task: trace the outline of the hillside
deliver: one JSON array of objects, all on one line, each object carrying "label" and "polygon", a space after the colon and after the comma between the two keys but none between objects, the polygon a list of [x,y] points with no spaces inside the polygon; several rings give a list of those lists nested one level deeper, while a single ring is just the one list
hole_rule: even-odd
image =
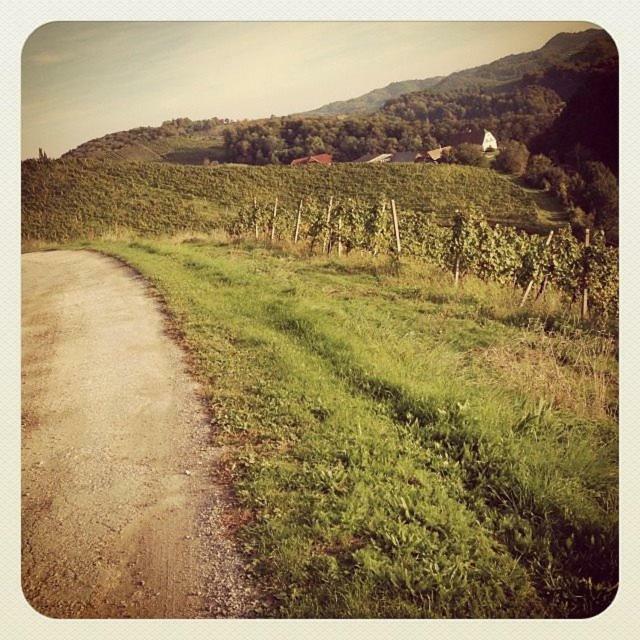
[{"label": "hillside", "polygon": [[491,221],[515,225],[535,231],[545,229],[540,210],[531,194],[492,170],[452,165],[396,165],[392,166],[336,165],[327,170],[318,167],[298,168],[269,166],[259,167],[218,166],[209,168],[152,163],[131,163],[100,161],[59,161],[46,162],[26,161],[22,168],[22,236],[24,240],[67,240],[86,236],[95,237],[126,230],[151,235],[189,230],[206,231],[218,227],[225,214],[253,202],[254,197],[261,203],[272,206],[275,196],[279,199],[280,215],[293,220],[300,198],[304,196],[326,203],[331,195],[336,199],[354,197],[373,202],[382,196],[395,198],[400,208],[435,214],[444,223],[448,222],[456,209],[483,211]]},{"label": "hillside", "polygon": [[[55,160],[42,153],[21,163],[23,592],[34,610],[60,618],[421,619],[588,619],[608,609],[620,586],[619,405],[618,62],[615,46],[604,30],[558,34],[539,49],[442,77],[403,81],[302,114],[246,120],[178,118],[89,140]],[[82,113],[91,132],[107,109],[149,114],[176,104],[264,109],[274,90],[285,100],[303,94],[331,56],[333,70],[348,56],[409,55],[411,42],[357,28],[364,41],[330,26],[287,39],[288,25],[273,32],[218,25],[192,31],[172,24],[100,31],[93,23],[69,34],[88,45],[66,65],[42,67],[55,58],[34,50],[32,81],[57,100],[41,102],[61,136],[47,138],[46,120],[24,103],[26,151],[46,138],[56,145],[80,128],[71,114]],[[477,65],[497,30],[443,25],[443,35]],[[51,77],[73,75],[79,89],[41,82],[48,69]],[[367,162],[361,154],[407,152],[387,162]],[[295,161],[319,152],[333,157]]]},{"label": "hillside", "polygon": [[598,29],[589,29],[579,33],[559,33],[538,50],[507,56],[487,64],[438,77],[392,83],[386,87],[374,90],[357,98],[330,103],[298,115],[343,115],[370,113],[384,106],[386,101],[404,94],[427,90],[433,93],[444,93],[454,91],[476,91],[482,89],[494,88],[521,80],[526,75],[542,71],[550,66],[573,60],[588,46],[591,52],[597,47],[607,51],[615,50],[615,46],[605,31]]},{"label": "hillside", "polygon": [[601,45],[603,53],[616,55],[615,45],[606,32],[599,29],[589,29],[582,32],[572,33],[559,33],[538,50],[507,56],[488,64],[450,74],[432,88],[432,92],[465,91],[487,89],[492,89],[518,81],[525,76],[565,62],[573,62],[581,58],[580,54],[587,46],[591,52],[595,41]]},{"label": "hillside", "polygon": [[218,118],[193,122],[187,117],[164,122],[160,127],[140,127],[129,130],[109,134],[86,142],[62,155],[62,158],[90,158],[117,161],[145,161],[156,162],[160,161],[184,164],[202,164],[207,161],[218,161],[224,159],[223,141],[222,134],[226,122]]},{"label": "hillside", "polygon": [[[181,118],[165,122],[159,127],[143,127],[109,134],[82,144],[66,153],[62,157],[107,159],[117,161],[156,161],[190,164],[201,164],[211,161],[247,162],[259,164],[283,161],[272,143],[265,144],[262,140],[274,135],[274,129],[286,129],[288,123],[302,120],[310,123],[309,132],[290,144],[292,157],[325,149],[327,145],[325,130],[337,129],[336,116],[348,116],[350,120],[339,123],[347,138],[342,148],[338,147],[337,160],[348,160],[378,149],[367,143],[373,128],[384,150],[398,150],[439,144],[437,132],[423,131],[414,118],[410,127],[389,119],[387,104],[394,106],[399,101],[415,102],[424,98],[442,96],[449,102],[454,100],[454,94],[496,92],[510,94],[530,84],[541,84],[555,92],[564,100],[583,83],[574,73],[559,73],[543,81],[539,78],[550,68],[569,64],[587,66],[617,55],[615,45],[603,30],[591,29],[578,33],[560,33],[538,50],[509,56],[485,65],[453,73],[448,76],[395,82],[353,99],[331,103],[294,116],[268,118],[235,123],[217,117],[199,121]],[[226,135],[238,129],[251,131],[264,149],[258,159],[230,148]],[[446,108],[428,116],[434,124],[451,116],[452,108]],[[535,130],[526,124],[528,134],[534,135],[550,124],[544,113]],[[521,112],[536,116],[536,107],[528,105]]]},{"label": "hillside", "polygon": [[[181,329],[217,426],[214,443],[226,453],[220,461],[224,478],[232,478],[243,513],[239,533],[243,548],[249,550],[265,592],[273,596],[275,615],[286,617],[424,618],[441,617],[586,617],[602,611],[615,595],[617,580],[617,365],[615,340],[605,334],[575,330],[552,294],[515,313],[519,291],[471,279],[455,290],[450,274],[404,259],[399,274],[387,261],[359,255],[312,257],[256,242],[190,240],[186,242],[145,240],[91,244],[93,248],[121,257],[154,284]],[[546,330],[552,322],[563,330]]]},{"label": "hillside", "polygon": [[561,161],[567,163],[575,162],[576,149],[586,157],[600,160],[617,175],[618,171],[619,125],[619,113],[618,104],[619,82],[617,68],[604,68],[590,73],[584,79],[583,83],[569,100],[565,108],[549,129],[532,141],[531,148],[536,151],[547,153],[554,152]]},{"label": "hillside", "polygon": [[332,102],[312,110],[294,115],[313,116],[328,116],[372,113],[382,107],[387,100],[406,93],[427,89],[436,85],[442,80],[443,76],[438,76],[419,80],[410,80],[394,82],[382,88],[376,89],[358,97],[346,100]]}]

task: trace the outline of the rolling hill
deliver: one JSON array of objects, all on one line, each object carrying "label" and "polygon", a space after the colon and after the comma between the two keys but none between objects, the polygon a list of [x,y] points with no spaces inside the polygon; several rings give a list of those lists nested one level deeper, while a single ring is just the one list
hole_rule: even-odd
[{"label": "rolling hill", "polygon": [[506,56],[488,64],[452,73],[447,76],[393,83],[383,88],[377,89],[353,99],[330,103],[298,115],[345,115],[359,113],[370,113],[384,106],[386,101],[404,94],[427,90],[433,93],[441,93],[453,91],[465,91],[494,88],[521,80],[525,75],[542,71],[550,66],[574,60],[588,47],[588,52],[592,52],[598,47],[604,50],[615,52],[615,45],[606,32],[599,29],[589,29],[579,33],[559,33],[538,50]]},{"label": "rolling hill", "polygon": [[307,111],[296,115],[311,116],[326,116],[373,113],[383,106],[386,101],[403,94],[427,89],[435,86],[442,80],[444,76],[437,76],[432,78],[410,80],[394,82],[382,88],[376,89],[358,97],[346,100],[332,102],[312,110]]},{"label": "rolling hill", "polygon": [[[206,120],[192,121],[188,118],[178,118],[164,123],[158,127],[140,127],[127,131],[111,133],[84,143],[64,154],[64,158],[97,158],[118,161],[133,161],[169,162],[183,164],[202,164],[211,161],[241,161],[227,154],[224,133],[237,126],[270,129],[276,124],[294,119],[349,117],[354,118],[358,124],[354,136],[356,140],[361,139],[370,118],[384,112],[385,105],[408,96],[482,92],[510,92],[520,89],[523,78],[543,75],[548,69],[565,64],[588,66],[606,57],[616,57],[615,44],[603,30],[590,29],[583,32],[558,34],[538,50],[505,57],[485,65],[453,73],[447,76],[395,82],[353,99],[331,103],[294,116],[268,118],[236,123],[216,117]],[[546,84],[536,77],[534,82],[548,86],[565,100],[582,84],[575,73],[557,73],[554,77],[546,79]],[[400,146],[409,144],[415,135]]]},{"label": "rolling hill", "polygon": [[150,236],[187,231],[211,231],[241,207],[252,203],[254,196],[261,204],[272,206],[277,195],[281,221],[293,221],[300,198],[304,196],[326,203],[332,194],[336,199],[353,197],[373,202],[382,196],[396,199],[400,208],[435,214],[443,223],[449,220],[456,208],[472,208],[485,212],[490,220],[537,230],[544,225],[539,207],[531,194],[493,170],[453,165],[401,165],[385,166],[345,164],[332,166],[330,170],[316,167],[300,168],[270,166],[258,167],[218,166],[211,168],[144,162],[119,162],[92,160],[56,160],[47,162],[27,161],[22,164],[22,236],[25,241],[65,241],[85,237],[96,238],[125,231]]},{"label": "rolling hill", "polygon": [[555,65],[582,60],[581,53],[588,47],[592,47],[594,42],[600,43],[605,51],[615,53],[615,45],[606,32],[599,29],[590,29],[577,33],[559,33],[538,50],[507,56],[488,64],[450,74],[432,88],[433,92],[466,91],[484,89],[502,90],[507,85],[521,80],[525,75],[543,71],[547,68]]},{"label": "rolling hill", "polygon": [[125,131],[111,133],[84,143],[62,155],[64,159],[81,158],[89,158],[120,161],[170,162],[180,164],[202,164],[208,161],[224,160],[223,138],[222,133],[226,124],[224,120],[217,118],[200,121],[193,121],[188,118],[178,118],[164,123],[158,127],[140,127]]}]

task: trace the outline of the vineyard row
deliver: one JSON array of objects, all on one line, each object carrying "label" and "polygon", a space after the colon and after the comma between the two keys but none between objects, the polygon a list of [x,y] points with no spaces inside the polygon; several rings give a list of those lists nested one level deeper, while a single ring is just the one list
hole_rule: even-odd
[{"label": "vineyard row", "polygon": [[226,231],[233,236],[253,235],[270,239],[289,239],[296,243],[306,241],[312,251],[336,252],[340,255],[356,250],[373,254],[412,255],[451,271],[456,283],[468,273],[486,280],[509,283],[522,288],[521,306],[530,298],[541,296],[548,286],[553,286],[567,296],[571,303],[579,302],[583,316],[591,315],[604,319],[618,314],[618,249],[606,245],[603,231],[596,231],[592,237],[587,233],[584,243],[576,239],[567,227],[543,237],[502,225],[491,226],[483,214],[475,210],[455,211],[451,228],[438,224],[433,215],[407,210],[398,211],[395,202],[381,198],[374,203],[348,198],[337,201],[332,196],[325,204],[314,198],[301,199],[296,210],[283,209],[276,198],[274,203],[260,203],[255,200],[252,205],[240,207],[225,223]]}]

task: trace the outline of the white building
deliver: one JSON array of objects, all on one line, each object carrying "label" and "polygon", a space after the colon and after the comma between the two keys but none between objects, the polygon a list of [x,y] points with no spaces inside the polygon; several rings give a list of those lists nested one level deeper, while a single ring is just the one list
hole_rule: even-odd
[{"label": "white building", "polygon": [[497,141],[495,137],[494,137],[492,133],[485,129],[484,132],[484,137],[482,143],[482,148],[483,152],[489,151],[497,149]]},{"label": "white building", "polygon": [[450,136],[449,140],[449,144],[453,146],[458,146],[464,143],[482,146],[481,147],[484,152],[496,150],[498,147],[497,141],[494,135],[486,129],[481,130],[476,128],[469,127],[466,129]]}]

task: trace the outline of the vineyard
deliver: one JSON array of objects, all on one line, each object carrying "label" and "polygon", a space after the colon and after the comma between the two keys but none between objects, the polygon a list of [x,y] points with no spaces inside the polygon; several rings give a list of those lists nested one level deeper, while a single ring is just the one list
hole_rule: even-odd
[{"label": "vineyard", "polygon": [[618,250],[606,245],[603,232],[598,231],[584,243],[577,240],[568,228],[562,228],[546,236],[534,235],[503,225],[491,226],[483,215],[472,209],[454,212],[450,226],[440,225],[434,216],[415,211],[396,212],[395,201],[388,202],[383,199],[372,204],[348,198],[335,202],[332,197],[325,206],[315,199],[301,199],[297,209],[282,209],[277,205],[255,203],[240,209],[234,217],[225,221],[225,230],[232,236],[251,236],[307,242],[311,251],[320,249],[325,253],[347,254],[353,250],[372,254],[409,255],[425,260],[453,273],[456,283],[466,274],[472,274],[484,280],[523,287],[522,305],[533,291],[540,297],[547,287],[553,285],[567,297],[571,304],[580,301],[583,315],[587,315],[589,307],[600,322],[617,316],[618,300]]},{"label": "vineyard", "polygon": [[64,160],[47,162],[26,161],[22,166],[22,236],[24,240],[65,241],[127,230],[144,235],[172,233],[177,230],[206,231],[217,227],[225,216],[232,215],[237,208],[252,204],[255,197],[260,202],[272,202],[276,195],[282,207],[296,208],[301,196],[325,201],[329,194],[375,203],[382,196],[395,198],[401,208],[431,215],[447,224],[454,210],[470,207],[485,212],[490,221],[513,225],[533,231],[545,232],[548,227],[541,221],[540,210],[529,193],[493,171],[474,167],[411,165],[378,166],[351,164],[336,165],[327,170],[318,167],[298,168],[272,166],[260,167],[229,166],[201,167],[155,163],[114,162],[91,160]]},{"label": "vineyard", "polygon": [[[224,230],[233,236],[253,235],[271,240],[295,240],[306,244],[313,251],[366,252],[373,255],[398,253],[389,197],[398,208],[397,219],[402,253],[429,261],[455,274],[456,282],[466,274],[523,288],[527,296],[540,296],[550,284],[564,293],[571,304],[581,302],[585,316],[589,307],[602,322],[617,315],[618,265],[617,249],[606,246],[602,232],[595,232],[588,247],[574,238],[566,227],[541,228],[535,203],[522,189],[490,170],[456,166],[386,166],[339,165],[328,171],[314,167],[304,170],[281,167],[217,167],[213,169],[145,163],[120,163],[79,161],[23,162],[23,240],[63,241],[123,234],[153,235]],[[545,231],[543,236],[518,227]]]}]

